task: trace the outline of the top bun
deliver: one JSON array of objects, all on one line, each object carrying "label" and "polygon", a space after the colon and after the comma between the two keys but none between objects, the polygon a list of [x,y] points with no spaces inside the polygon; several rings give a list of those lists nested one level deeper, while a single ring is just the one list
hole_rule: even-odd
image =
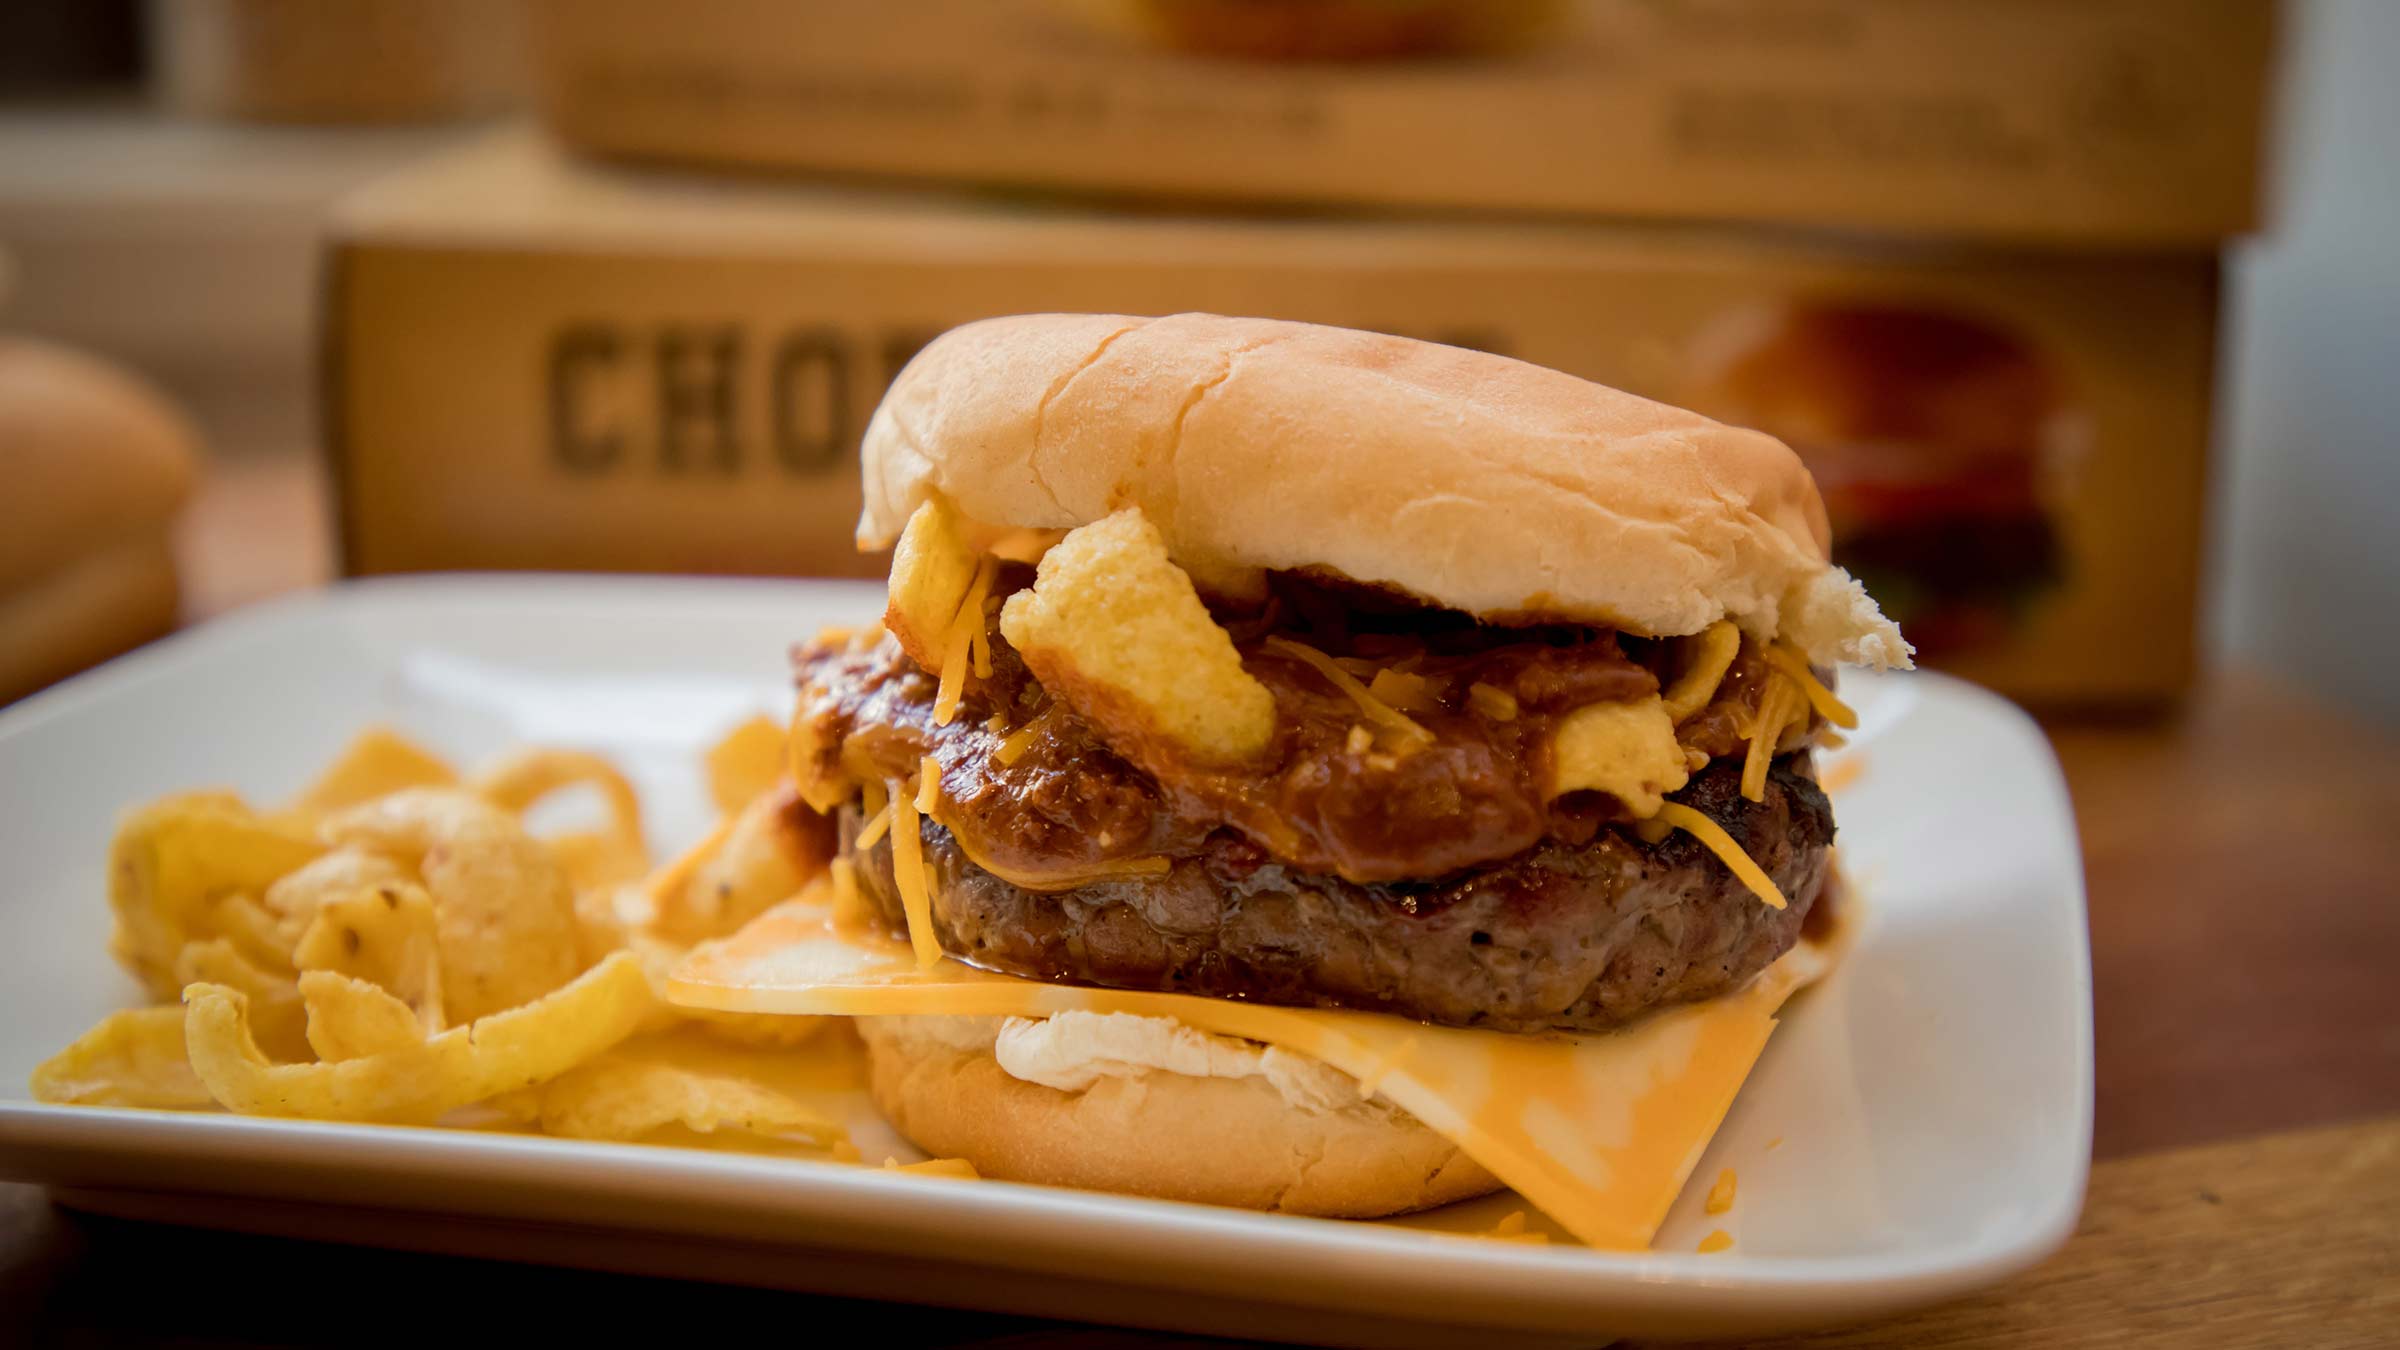
[{"label": "top bun", "polygon": [[1290,322],[1189,314],[1161,317],[1027,314],[954,328],[924,349],[896,379],[865,432],[861,548],[890,546],[917,505],[939,493],[975,522],[998,527],[1073,528],[1135,505],[1158,527],[1172,554],[1204,580],[1263,570],[1317,568],[1499,622],[1569,621],[1606,625],[1647,637],[1695,633],[1726,617],[1756,635],[1791,638],[1817,662],[1905,667],[1910,649],[1857,583],[1827,561],[1827,524],[1817,488],[1795,454],[1774,438],[1506,357],[1380,334]]}]

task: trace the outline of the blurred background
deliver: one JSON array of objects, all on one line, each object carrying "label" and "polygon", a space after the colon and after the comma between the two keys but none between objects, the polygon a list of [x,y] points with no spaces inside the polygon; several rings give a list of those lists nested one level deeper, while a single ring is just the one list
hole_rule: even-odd
[{"label": "blurred background", "polygon": [[2400,560],[2385,519],[2399,496],[2399,189],[2392,170],[2400,7],[2375,0],[1260,0],[902,0],[871,6],[779,0],[97,0],[0,11],[0,525],[0,697],[12,697],[172,626],[342,575],[470,567],[879,576],[850,550],[859,431],[887,379],[932,332],[993,312],[1201,308],[1371,327],[1501,351],[1777,432],[1807,457],[1828,494],[1838,551],[1934,661],[2054,714],[2176,710],[2218,669],[2266,673],[2369,724],[2400,722]]},{"label": "blurred background", "polygon": [[[1030,310],[1217,310],[1373,328],[1499,351],[1770,430],[1806,456],[1827,494],[1838,552],[1937,664],[2034,708],[2063,761],[2085,850],[2096,1027],[2094,1230],[2055,1265],[2058,1308],[2227,1316],[2231,1286],[2280,1286],[2314,1317],[2385,1273],[2390,1206],[2362,1205],[2400,1105],[2399,905],[2400,553],[2389,521],[2400,495],[2400,4],[2387,0],[658,0],[653,0],[84,0],[0,6],[0,705],[177,627],[351,576],[456,568],[882,576],[852,549],[859,433],[887,381],[932,334],[974,317]],[[217,1290],[186,1239],[0,1218],[0,1304],[42,1305],[54,1269],[90,1327],[155,1317],[180,1340]],[[2351,1153],[2226,1153],[2201,1182],[2137,1183],[2153,1152],[2382,1115]],[[310,1247],[246,1263],[329,1273],[292,1286],[352,1290],[390,1277]],[[2088,1254],[2154,1231],[2191,1240],[2094,1281]],[[123,1299],[124,1268],[196,1271],[190,1298]],[[622,1315],[629,1285],[592,1276],[583,1305]],[[505,1301],[526,1277],[449,1271]],[[2378,1242],[2323,1242],[2366,1213]],[[2164,1298],[2157,1272],[2187,1272],[2205,1287]],[[235,1308],[227,1344],[273,1332]]]}]

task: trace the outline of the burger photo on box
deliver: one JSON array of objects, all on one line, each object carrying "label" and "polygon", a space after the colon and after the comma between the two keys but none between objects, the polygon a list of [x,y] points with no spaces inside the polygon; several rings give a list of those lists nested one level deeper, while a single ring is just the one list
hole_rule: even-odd
[{"label": "burger photo on box", "polygon": [[799,644],[791,787],[838,841],[820,884],[686,958],[665,991],[690,1011],[856,1018],[875,1104],[917,1145],[987,1176],[1325,1216],[1383,1217],[1510,1187],[1584,1243],[1645,1247],[1764,1046],[1781,1002],[1829,968],[1841,946],[1830,809],[1813,757],[1855,719],[1833,692],[1835,667],[1908,668],[1912,650],[1859,584],[1829,562],[1825,508],[1803,463],[1775,438],[1504,357],[1362,331],[1198,315],[1027,315],[968,324],[929,345],[896,380],[865,435],[862,549],[896,548],[883,622]]},{"label": "burger photo on box", "polygon": [[2054,362],[2034,340],[1990,319],[1925,305],[1824,297],[1737,313],[1702,335],[1691,401],[1714,416],[1767,431],[1793,446],[1825,494],[1835,559],[1869,585],[1929,661],[2005,645],[2039,603],[2068,582],[2071,571],[2056,505],[2090,436],[2088,421]]}]

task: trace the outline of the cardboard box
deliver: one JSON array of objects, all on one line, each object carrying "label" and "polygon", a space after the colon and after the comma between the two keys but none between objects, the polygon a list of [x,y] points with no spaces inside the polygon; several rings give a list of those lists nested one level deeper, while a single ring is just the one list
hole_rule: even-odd
[{"label": "cardboard box", "polygon": [[[1040,310],[1259,314],[1373,328],[1487,348],[1670,400],[1755,414],[1812,449],[1835,502],[1863,502],[1853,526],[1897,517],[1918,539],[1997,538],[1957,556],[1987,560],[2030,546],[2035,572],[1999,624],[1970,625],[1948,664],[2023,697],[2110,702],[2169,694],[2189,676],[2212,360],[2216,273],[2212,260],[1899,253],[1709,231],[1455,223],[1130,219],[917,196],[647,177],[567,162],[528,136],[508,136],[378,185],[339,213],[330,268],[330,427],[349,571],[549,568],[879,575],[883,564],[852,554],[859,434],[886,381],[930,334],[978,316]],[[1947,354],[1898,391],[1860,380],[1896,329],[1913,350]]]},{"label": "cardboard box", "polygon": [[875,4],[792,4],[785,0],[542,0],[536,22],[538,105],[559,137],[583,149],[635,158],[1194,198],[1788,223],[1852,230],[2094,245],[2196,247],[2256,224],[2260,145],[2274,41],[2274,0],[1557,0],[1561,17],[1515,50],[1468,59],[1334,63],[1213,60],[1106,30],[1088,15],[1192,0],[882,0]]}]

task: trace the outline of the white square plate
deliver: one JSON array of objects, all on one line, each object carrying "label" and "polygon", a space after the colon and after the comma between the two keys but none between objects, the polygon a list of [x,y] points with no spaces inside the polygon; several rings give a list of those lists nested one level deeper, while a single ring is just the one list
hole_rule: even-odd
[{"label": "white square plate", "polygon": [[[1832,979],[1797,999],[1698,1172],[1739,1171],[1733,1213],[1704,1217],[1692,1186],[1647,1255],[1464,1240],[1425,1232],[707,1151],[603,1145],[495,1134],[42,1106],[25,1099],[28,1071],[137,990],[107,959],[103,859],[115,819],[129,803],[182,788],[223,783],[265,802],[289,795],[363,723],[389,722],[470,763],[519,741],[586,746],[614,755],[644,791],[661,851],[695,836],[705,822],[695,751],[739,716],[786,707],[785,650],[795,637],[879,610],[879,589],[841,584],[641,579],[444,577],[361,583],[242,614],[152,647],[0,713],[0,1175],[62,1187],[81,1204],[202,1222],[1226,1333],[1437,1344],[1496,1327],[1584,1342],[1620,1335],[1736,1335],[1870,1317],[1954,1295],[2031,1265],[2066,1237],[2077,1215],[2087,1166],[2091,1107],[2090,989],[2082,881],[2071,815],[2057,767],[2034,725],[2000,699],[1938,676],[1853,679],[1855,779],[1837,794],[1843,862],[1867,906],[1860,943]],[[1721,1225],[1738,1239],[1729,1253],[1697,1255],[1697,1239]]]}]

